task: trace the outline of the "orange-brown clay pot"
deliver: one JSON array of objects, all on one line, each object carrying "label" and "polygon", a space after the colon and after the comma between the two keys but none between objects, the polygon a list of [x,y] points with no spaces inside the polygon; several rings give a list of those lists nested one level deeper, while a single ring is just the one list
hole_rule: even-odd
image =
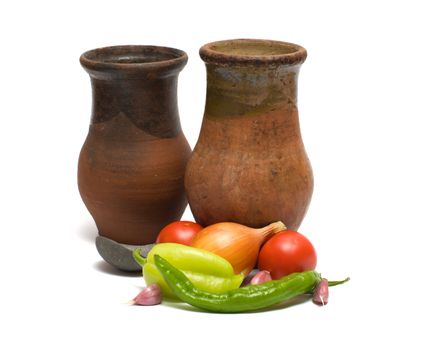
[{"label": "orange-brown clay pot", "polygon": [[78,170],[78,185],[81,196],[97,225],[99,234],[121,243],[141,245],[153,242],[161,229],[170,222],[180,218],[187,204],[183,182],[185,167],[191,152],[190,148],[181,129],[177,104],[177,78],[187,61],[187,55],[182,51],[170,48],[150,46],[115,46],[88,51],[81,56],[80,62],[91,77],[93,100],[91,122],[88,135],[80,154]]},{"label": "orange-brown clay pot", "polygon": [[312,170],[302,142],[298,118],[297,99],[297,82],[300,65],[306,60],[306,49],[294,44],[274,41],[241,39],[215,42],[203,46],[199,52],[207,67],[207,93],[204,117],[198,141],[187,167],[185,178],[185,186],[190,206],[195,218],[202,226],[224,221],[236,222],[253,227],[260,227],[281,220],[292,230],[298,228],[307,210],[311,198],[313,186]]}]

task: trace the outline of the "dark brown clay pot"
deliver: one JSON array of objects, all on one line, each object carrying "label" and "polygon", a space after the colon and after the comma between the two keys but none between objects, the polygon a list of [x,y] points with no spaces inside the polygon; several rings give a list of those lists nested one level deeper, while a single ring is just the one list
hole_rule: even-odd
[{"label": "dark brown clay pot", "polygon": [[115,46],[88,51],[80,57],[80,62],[91,77],[93,100],[91,122],[88,135],[80,154],[78,172],[78,185],[81,196],[97,225],[99,234],[121,243],[141,245],[153,242],[161,229],[170,222],[180,218],[187,204],[183,182],[185,167],[190,155],[191,151],[180,125],[177,103],[177,78],[187,61],[186,53],[176,49],[151,46]]},{"label": "dark brown clay pot", "polygon": [[298,45],[283,42],[241,39],[215,42],[203,46],[199,52],[207,67],[207,93],[204,117],[198,141],[187,167],[185,178],[185,186],[190,206],[195,218],[202,226],[224,221],[233,221],[253,227],[261,227],[281,219],[290,229],[297,230],[307,210],[313,190],[313,179],[311,167],[303,145],[299,127],[297,103],[297,80],[300,66],[306,59],[306,50]]}]

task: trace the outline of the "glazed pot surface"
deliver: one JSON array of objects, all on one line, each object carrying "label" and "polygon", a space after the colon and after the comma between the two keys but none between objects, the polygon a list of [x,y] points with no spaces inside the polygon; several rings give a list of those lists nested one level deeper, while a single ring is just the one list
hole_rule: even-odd
[{"label": "glazed pot surface", "polygon": [[177,77],[187,60],[185,53],[177,49],[149,46],[118,46],[89,51],[81,56],[81,63],[91,76],[93,97],[92,117],[88,135],[80,154],[78,169],[78,185],[81,196],[97,225],[99,234],[121,243],[138,245],[152,243],[161,229],[171,221],[179,220],[187,204],[183,183],[184,172],[191,150],[181,130],[177,106]]},{"label": "glazed pot surface", "polygon": [[233,221],[253,227],[261,227],[276,221],[283,221],[289,229],[297,230],[306,213],[313,190],[313,175],[303,144],[299,126],[296,96],[299,67],[306,57],[306,51],[297,45],[287,43],[261,40],[231,40],[204,45],[200,52],[207,65],[207,96],[203,122],[198,141],[187,167],[185,178],[185,187],[192,212],[197,221],[203,225],[226,221]]}]

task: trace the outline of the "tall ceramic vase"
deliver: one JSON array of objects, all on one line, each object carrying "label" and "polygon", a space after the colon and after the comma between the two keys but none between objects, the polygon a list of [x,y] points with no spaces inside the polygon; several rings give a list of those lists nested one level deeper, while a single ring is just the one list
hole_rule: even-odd
[{"label": "tall ceramic vase", "polygon": [[177,83],[178,75],[187,62],[186,52],[170,48],[150,46],[114,46],[89,51],[80,56],[80,62],[91,77],[93,100],[91,121],[88,134],[80,154],[78,170],[78,185],[81,196],[97,225],[99,234],[125,244],[145,244],[153,242],[161,228],[170,222],[180,218],[187,204],[184,188],[184,173],[191,151],[180,125],[177,103]]},{"label": "tall ceramic vase", "polygon": [[298,228],[307,210],[311,198],[313,186],[312,170],[302,142],[298,118],[297,97],[297,83],[300,66],[306,59],[306,49],[294,44],[274,41],[241,39],[209,43],[200,49],[201,58],[205,61],[207,70],[207,91],[205,111],[199,138],[186,170],[185,187],[192,212],[197,221],[203,225],[226,221],[232,221],[255,227],[261,227],[271,222],[281,220],[291,229]]}]

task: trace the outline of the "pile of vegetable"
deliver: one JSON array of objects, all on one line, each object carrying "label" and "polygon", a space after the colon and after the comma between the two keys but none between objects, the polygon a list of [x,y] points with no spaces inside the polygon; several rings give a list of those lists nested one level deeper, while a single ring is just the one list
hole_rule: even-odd
[{"label": "pile of vegetable", "polygon": [[[132,255],[142,267],[144,277],[147,287],[132,300],[133,305],[155,305],[161,303],[162,298],[177,299],[204,310],[223,313],[253,311],[279,304],[302,294],[309,294],[314,302],[320,306],[328,303],[328,287],[347,282],[348,278],[341,281],[329,281],[314,270],[317,263],[316,251],[311,243],[304,235],[287,229],[282,222],[276,222],[259,229],[250,228],[236,223],[219,223],[203,228],[194,222],[180,221],[169,224],[159,233],[155,247],[144,257],[140,254],[140,250],[135,250]],[[258,271],[253,270],[258,265]]]}]

